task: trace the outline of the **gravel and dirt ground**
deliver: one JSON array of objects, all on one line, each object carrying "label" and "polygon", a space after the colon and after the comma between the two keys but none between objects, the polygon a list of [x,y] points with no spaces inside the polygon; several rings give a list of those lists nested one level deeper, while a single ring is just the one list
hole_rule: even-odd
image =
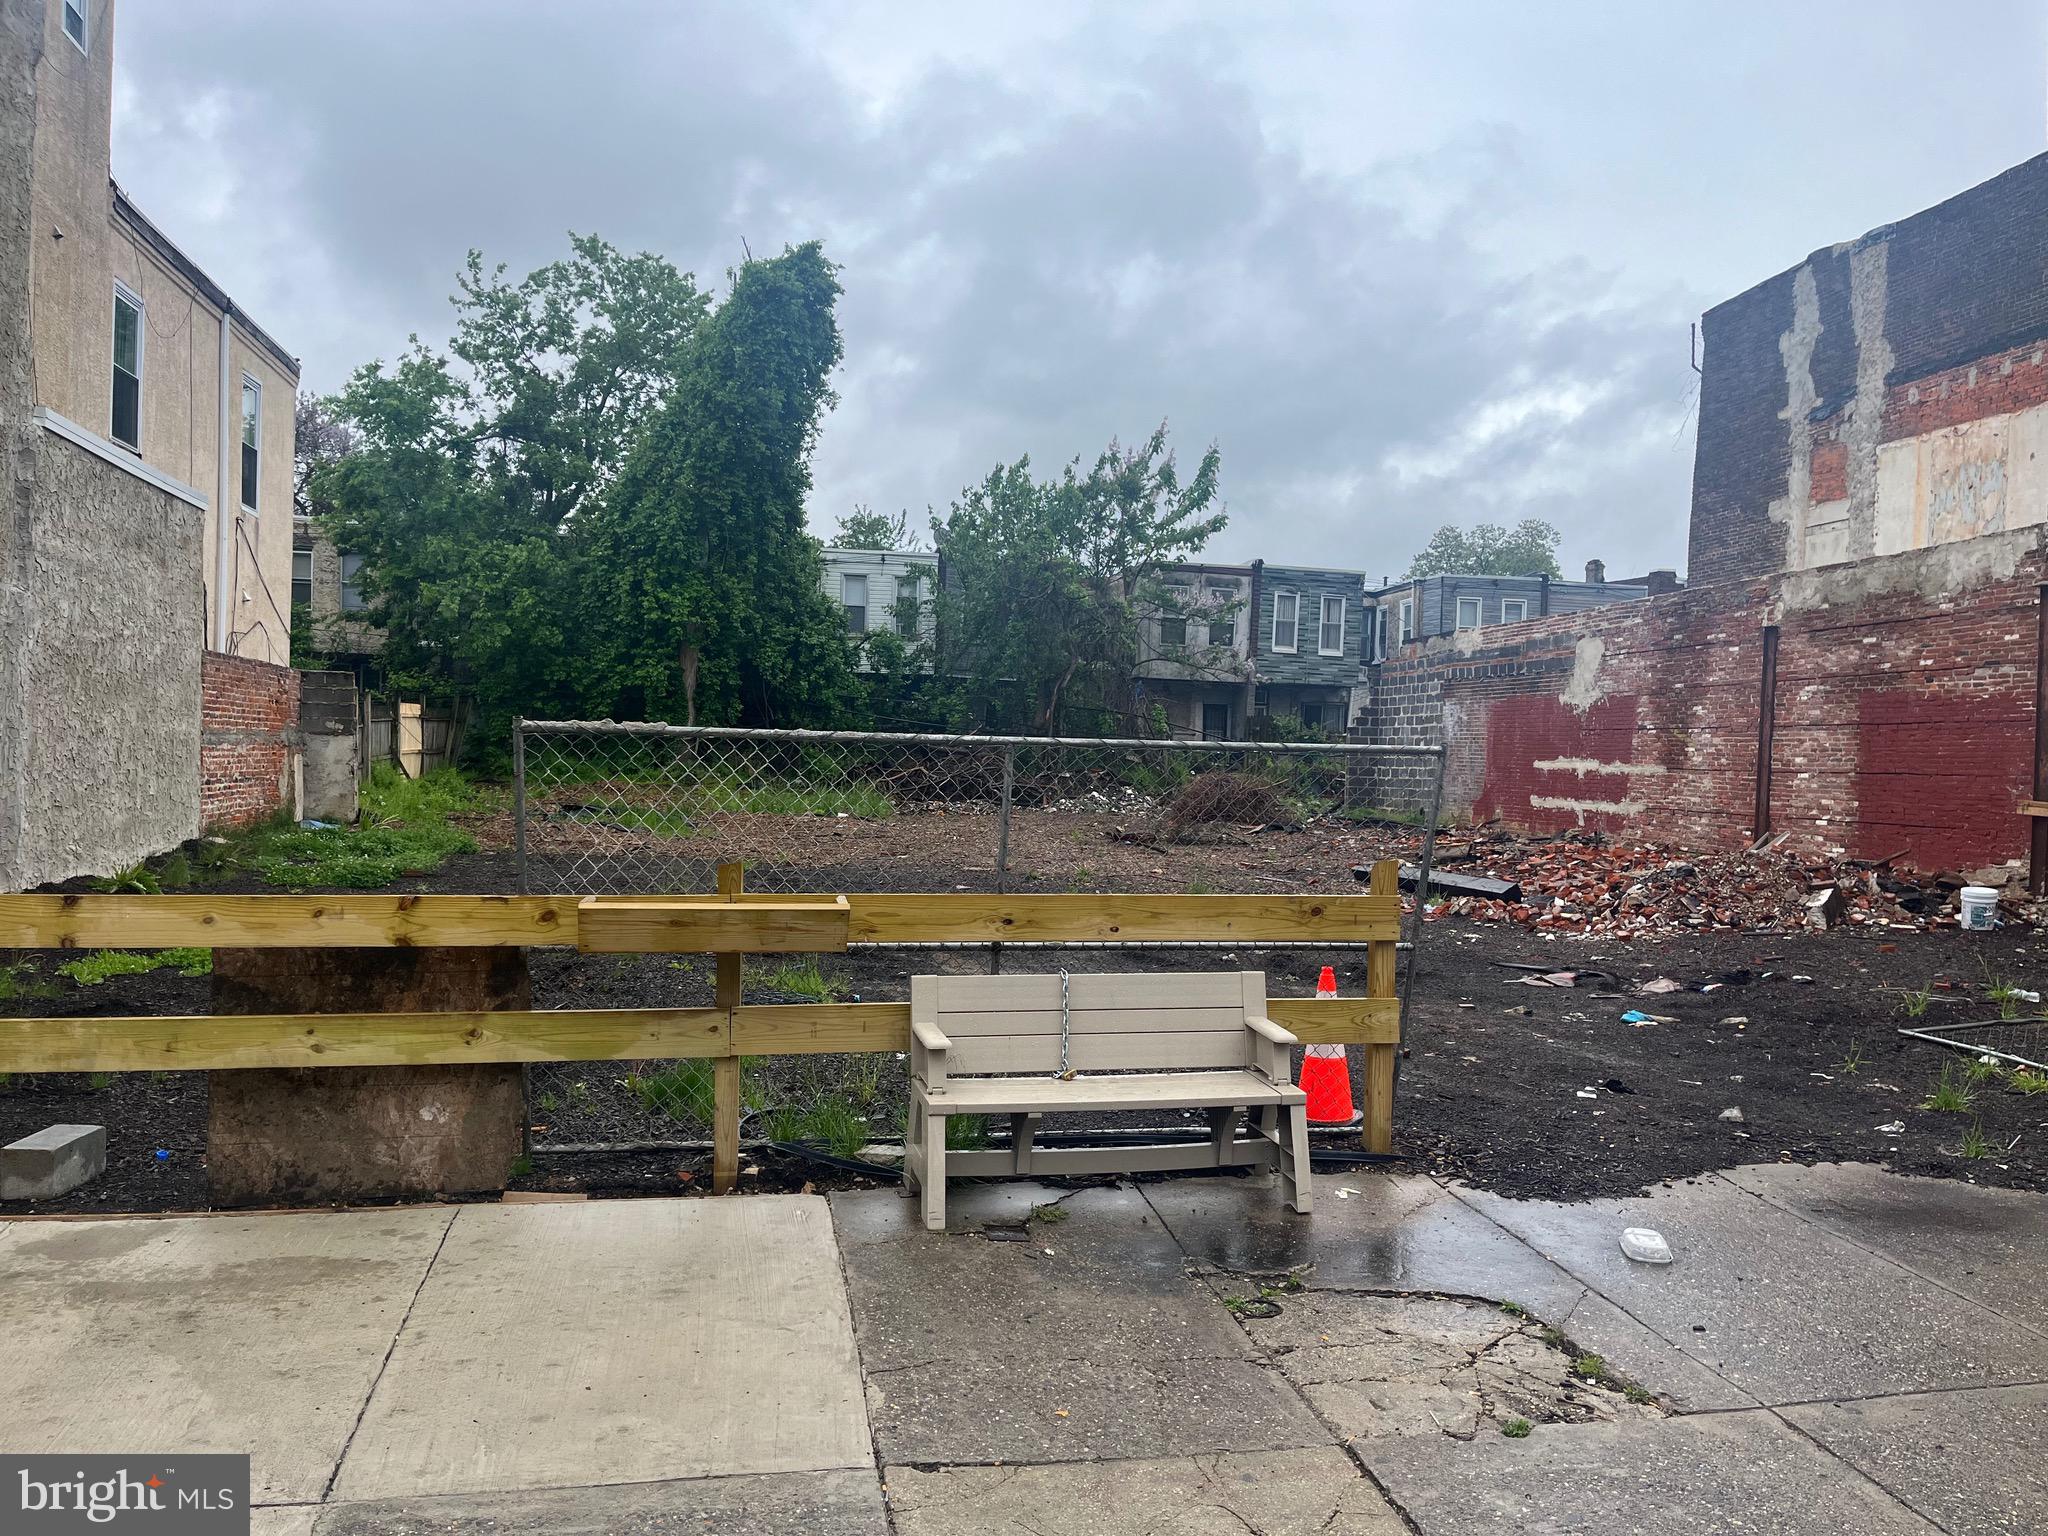
[{"label": "gravel and dirt ground", "polygon": [[[2048,1094],[2028,1094],[2006,1076],[1961,1084],[1968,1056],[1898,1035],[1900,1026],[1997,1019],[1999,986],[2045,990],[2044,939],[2017,925],[1989,933],[1842,928],[1829,932],[1694,931],[1628,939],[1445,916],[1424,925],[1397,1106],[1397,1142],[1405,1162],[1517,1198],[1613,1196],[1709,1170],[1762,1160],[1879,1162],[1904,1172],[2037,1188],[2048,1186]],[[1114,839],[1119,817],[1050,813],[1020,817],[1012,861],[1019,889],[1352,890],[1351,865],[1397,847],[1399,835],[1341,824],[1157,849]],[[109,1175],[57,1205],[71,1209],[187,1209],[205,1206],[203,1076],[138,1075],[20,1079],[0,1087],[0,1142],[60,1120],[108,1125]],[[535,1082],[536,1160],[520,1184],[611,1194],[702,1187],[703,1158],[672,1150],[553,1153],[550,1144],[687,1139],[702,1129],[646,1108],[622,1063],[543,1068]],[[786,842],[805,862],[750,870],[750,885],[831,890],[989,889],[982,815],[968,814],[866,823],[811,818]],[[536,1006],[661,1006],[709,1002],[710,964],[700,957],[588,956],[547,949],[531,956]],[[1037,951],[1009,949],[1004,970],[1263,968],[1275,995],[1308,995],[1323,963],[1335,963],[1341,991],[1363,991],[1363,951]],[[48,969],[58,956],[29,956],[0,1015],[206,1012],[209,982],[165,970],[79,987]],[[986,968],[987,951],[856,951],[820,962],[836,996],[900,1000],[913,970]],[[509,855],[489,852],[454,858],[433,876],[399,882],[400,890],[502,891],[514,888]],[[766,1134],[766,1105],[819,1086],[841,1058],[783,1058],[766,1064],[752,1132]],[[883,1140],[900,1114],[902,1068],[887,1058],[867,1058],[861,1107]],[[764,1152],[752,1181],[780,1189],[846,1181],[844,1172]],[[1946,1068],[1971,1100],[1962,1111],[1922,1108]],[[1523,985],[1530,966],[1581,973],[1570,989]],[[748,1001],[787,1000],[766,975],[750,979]],[[1715,990],[1635,991],[1657,977]]]}]

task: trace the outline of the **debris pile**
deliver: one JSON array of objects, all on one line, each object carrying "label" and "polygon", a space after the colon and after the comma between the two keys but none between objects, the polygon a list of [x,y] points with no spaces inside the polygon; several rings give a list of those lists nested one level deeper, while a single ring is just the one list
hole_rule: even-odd
[{"label": "debris pile", "polygon": [[[1428,914],[1524,924],[1533,928],[1630,937],[1697,931],[1782,931],[1836,927],[1913,930],[1956,925],[1955,893],[1964,883],[1996,883],[2003,891],[2002,920],[2037,925],[2048,922],[2048,906],[2025,898],[2023,866],[1921,877],[1894,871],[1895,860],[1805,859],[1784,849],[1779,838],[1737,853],[1680,855],[1667,848],[1616,842],[1600,833],[1574,832],[1539,840],[1484,828],[1438,841]],[[1503,882],[1509,893],[1488,896],[1489,882]],[[1402,840],[1419,851],[1420,836]]]}]

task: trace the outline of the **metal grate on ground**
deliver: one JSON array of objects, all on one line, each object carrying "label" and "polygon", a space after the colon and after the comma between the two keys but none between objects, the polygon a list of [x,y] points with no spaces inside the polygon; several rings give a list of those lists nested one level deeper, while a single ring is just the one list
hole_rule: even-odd
[{"label": "metal grate on ground", "polygon": [[2048,1016],[1899,1029],[1899,1034],[1969,1052],[1978,1056],[1991,1056],[2023,1067],[2048,1072]]},{"label": "metal grate on ground", "polygon": [[[1046,738],[729,729],[621,722],[519,721],[514,732],[514,817],[519,889],[549,894],[637,894],[713,890],[719,863],[743,862],[748,891],[1016,889],[1019,846],[1029,840],[1040,854],[1069,836],[1075,874],[1107,836],[1141,847],[1241,837],[1244,826],[1311,826],[1370,806],[1381,766],[1413,760],[1432,774],[1432,815],[1440,800],[1443,753],[1435,746]],[[537,1117],[576,1146],[689,1145],[710,1136],[708,1062],[544,1064],[530,1074]],[[900,1135],[900,1069],[879,1071],[874,1057],[814,1056],[748,1062],[744,1080],[747,1134],[756,1140],[828,1140],[839,1152]],[[1281,894],[1272,879],[1223,870],[1202,887],[1208,894]],[[991,970],[1010,952],[1014,969],[1056,968],[1056,954],[1015,954],[1039,945],[943,946],[984,951]],[[1223,940],[1208,943],[1103,946],[1088,966],[1115,970],[1118,949],[1242,949]],[[779,967],[765,964],[748,978],[747,1001],[799,1001],[776,987]],[[662,989],[671,977],[641,968],[637,985]],[[817,976],[817,966],[793,955],[798,983]]]}]

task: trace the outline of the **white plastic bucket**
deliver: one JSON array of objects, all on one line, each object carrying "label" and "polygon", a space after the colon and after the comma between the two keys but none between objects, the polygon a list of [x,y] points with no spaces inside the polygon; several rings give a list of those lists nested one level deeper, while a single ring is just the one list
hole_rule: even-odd
[{"label": "white plastic bucket", "polygon": [[1967,930],[1989,930],[1994,928],[1999,893],[1995,888],[1980,886],[1964,886],[1960,893],[1960,926]]}]

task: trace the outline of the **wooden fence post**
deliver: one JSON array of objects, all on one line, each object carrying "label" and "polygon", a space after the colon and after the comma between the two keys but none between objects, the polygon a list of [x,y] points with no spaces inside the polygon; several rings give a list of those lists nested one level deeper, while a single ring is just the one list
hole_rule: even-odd
[{"label": "wooden fence post", "polygon": [[[741,1100],[740,1058],[731,1044],[727,1054],[714,1059],[713,1192],[724,1195],[736,1186],[738,1176]],[[729,1021],[742,999],[743,955],[736,953],[717,954],[715,1006],[727,1013]],[[717,866],[717,889],[730,900],[738,897],[743,891],[743,863],[729,862]]]},{"label": "wooden fence post", "polygon": [[[1365,1099],[1362,1138],[1365,1151],[1385,1154],[1393,1151],[1394,1095],[1397,1045],[1376,1044],[1365,1046]],[[1385,999],[1397,997],[1397,943],[1392,940],[1374,940],[1368,946],[1368,997]],[[1373,895],[1398,897],[1399,865],[1390,859],[1374,863],[1368,890]]]}]

